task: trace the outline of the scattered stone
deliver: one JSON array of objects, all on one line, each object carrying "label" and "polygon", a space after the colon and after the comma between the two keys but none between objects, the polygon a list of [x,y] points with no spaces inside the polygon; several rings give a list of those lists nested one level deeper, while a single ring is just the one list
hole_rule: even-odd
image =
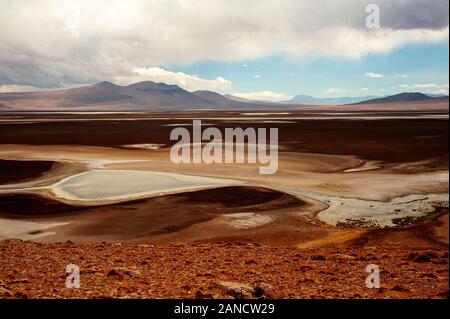
[{"label": "scattered stone", "polygon": [[8,282],[8,284],[12,284],[25,283],[29,283],[29,279],[28,278],[24,278],[22,279],[18,279],[11,281]]},{"label": "scattered stone", "polygon": [[222,289],[229,295],[237,299],[247,298],[251,298],[255,292],[255,289],[251,286],[247,284],[237,283],[235,282],[219,281],[216,283],[218,287]]},{"label": "scattered stone", "polygon": [[80,274],[92,274],[99,273],[102,271],[96,268],[86,268],[84,269],[80,269]]},{"label": "scattered stone", "polygon": [[28,295],[25,292],[21,291],[16,291],[18,292],[15,292],[14,296],[17,298],[22,299],[28,299]]},{"label": "scattered stone", "polygon": [[197,290],[195,294],[195,299],[218,299],[221,297],[217,294],[212,293],[201,291],[203,290]]},{"label": "scattered stone", "polygon": [[270,292],[274,290],[274,289],[272,285],[263,282],[259,282],[254,285],[254,296],[257,298],[270,298],[271,296]]},{"label": "scattered stone", "polygon": [[14,295],[12,291],[4,287],[0,287],[0,297],[10,297]]},{"label": "scattered stone", "polygon": [[326,261],[326,257],[323,255],[315,255],[311,257],[312,260],[321,261]]},{"label": "scattered stone", "polygon": [[409,290],[398,285],[393,286],[390,290],[392,291],[405,292],[409,291]]},{"label": "scattered stone", "polygon": [[421,254],[417,255],[414,259],[414,261],[418,263],[429,262],[431,261],[431,258],[426,254]]},{"label": "scattered stone", "polygon": [[141,274],[138,270],[128,269],[124,267],[119,267],[110,270],[107,275],[109,277],[114,277],[118,279],[122,279],[127,276],[130,278],[136,279],[137,278],[141,278]]},{"label": "scattered stone", "polygon": [[[379,247],[350,247],[310,248],[304,249],[285,247],[236,245],[198,244],[157,246],[151,253],[131,243],[120,246],[78,243],[74,244],[0,241],[0,298],[206,298],[306,298],[310,296],[316,298],[448,298],[448,264],[439,264],[448,254],[447,247],[422,249]],[[366,265],[377,257],[380,261],[381,267],[383,289],[367,289],[364,283]],[[76,262],[85,258],[79,265],[82,276],[80,289],[65,289],[66,274],[64,270],[67,264],[68,252]],[[423,258],[432,262],[415,263]],[[124,263],[116,264],[115,259],[121,259]],[[256,264],[246,262],[255,259]],[[141,266],[143,261],[147,262],[147,266]]]}]

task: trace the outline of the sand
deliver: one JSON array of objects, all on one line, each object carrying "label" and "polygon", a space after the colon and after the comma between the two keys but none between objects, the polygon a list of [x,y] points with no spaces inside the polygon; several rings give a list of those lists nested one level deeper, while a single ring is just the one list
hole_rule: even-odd
[{"label": "sand", "polygon": [[[446,294],[441,288],[448,284],[448,277],[441,274],[449,265],[440,257],[428,264],[423,279],[404,271],[422,267],[406,257],[420,249],[432,249],[440,256],[448,253],[448,149],[448,114],[425,112],[391,112],[388,117],[376,112],[350,115],[345,113],[335,116],[295,110],[278,114],[199,113],[181,114],[102,114],[100,119],[96,114],[25,114],[21,119],[5,118],[0,127],[0,157],[15,167],[28,163],[24,170],[28,175],[10,174],[0,188],[0,239],[13,238],[39,242],[41,246],[15,241],[3,242],[4,251],[15,248],[60,260],[59,253],[51,254],[48,250],[66,251],[72,246],[58,243],[72,240],[74,248],[89,251],[86,263],[98,262],[105,277],[117,263],[102,263],[91,249],[113,249],[106,243],[127,243],[132,248],[116,251],[129,267],[134,267],[146,261],[129,259],[141,244],[154,245],[163,259],[158,269],[174,267],[178,261],[172,260],[175,252],[180,253],[180,264],[200,247],[207,250],[210,259],[226,258],[226,244],[249,243],[266,247],[259,254],[280,263],[273,268],[276,273],[286,271],[290,272],[289,284],[283,289],[275,274],[251,279],[240,273],[236,277],[214,273],[216,279],[248,282],[261,277],[277,288],[274,297],[332,297],[338,295],[350,297],[438,297]],[[252,127],[279,127],[279,171],[269,177],[258,174],[258,165],[250,164],[172,164],[169,159],[171,129],[180,123],[188,123],[196,117],[222,129],[229,126]],[[409,279],[410,284],[396,288],[393,280],[379,292],[371,293],[355,287],[332,286],[328,292],[320,292],[319,269],[329,269],[331,264],[314,270],[310,275],[293,275],[298,264],[281,260],[282,253],[302,255],[305,249],[315,249],[304,253],[308,258],[297,257],[303,264],[319,253],[331,261],[336,251],[345,255],[358,254],[360,259],[357,269],[348,261],[340,261],[345,267],[336,276],[342,279],[347,269],[355,271],[370,258],[365,248],[378,247],[377,256],[386,255],[387,269],[404,282]],[[173,284],[162,285],[160,290],[143,291],[139,297],[201,296],[199,286],[186,290]],[[83,291],[81,295],[135,296],[130,289],[119,292],[103,281],[90,293]],[[7,284],[18,298],[26,288],[30,297],[49,296],[46,292],[23,285]],[[19,253],[1,257],[8,272],[20,260]],[[141,269],[146,281],[163,274],[151,266]],[[27,262],[52,272],[59,271],[27,254]],[[311,280],[308,291],[296,289],[298,282]],[[212,270],[211,265],[202,260],[195,260],[196,267]],[[31,167],[37,162],[53,163],[50,169]],[[53,295],[58,297],[79,295],[57,290]],[[210,297],[221,292],[209,288],[201,292]],[[171,275],[189,276],[185,266]],[[245,247],[237,244],[233,254],[244,254]],[[198,284],[204,288],[213,282],[205,280]],[[266,269],[268,263],[257,260],[257,264]],[[224,271],[230,271],[232,264],[224,266]],[[47,288],[47,278],[39,284]],[[232,124],[237,115],[244,118]],[[247,265],[247,271],[260,271]],[[33,286],[39,282],[29,279]]]}]

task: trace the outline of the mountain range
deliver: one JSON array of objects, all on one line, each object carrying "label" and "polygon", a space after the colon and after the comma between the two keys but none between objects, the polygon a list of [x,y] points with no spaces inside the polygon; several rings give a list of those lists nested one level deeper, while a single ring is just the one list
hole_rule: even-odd
[{"label": "mountain range", "polygon": [[391,96],[383,97],[365,96],[361,97],[317,98],[305,95],[299,95],[287,102],[274,102],[256,101],[244,99],[230,95],[225,96],[215,92],[203,90],[191,92],[183,89],[176,85],[171,85],[149,81],[144,81],[125,86],[117,85],[110,82],[102,82],[95,84],[71,89],[48,91],[0,93],[0,111],[29,110],[37,111],[54,110],[73,110],[148,111],[153,111],[187,109],[251,109],[258,108],[273,109],[302,107],[304,105],[317,105],[368,104],[425,101],[427,100],[440,99],[440,97],[434,97],[419,93],[403,93]]},{"label": "mountain range", "polygon": [[439,96],[433,97],[433,96],[422,94],[424,93],[414,92],[405,92],[403,93],[397,94],[389,96],[369,99],[361,102],[351,103],[354,104],[368,104],[387,103],[410,102],[423,101],[437,99],[442,98]]},{"label": "mountain range", "polygon": [[233,102],[229,100],[225,97],[217,93],[209,91],[201,91],[189,92],[176,85],[170,85],[163,83],[157,83],[150,81],[144,81],[125,86],[116,85],[110,82],[101,82],[93,85],[64,90],[51,91],[0,93],[0,102],[6,106],[14,108],[51,109],[56,107],[63,109],[88,107],[93,105],[100,106],[109,106],[113,109],[121,108],[139,110],[143,109],[166,108],[202,108],[214,106],[223,106],[228,105],[233,106]]},{"label": "mountain range", "polygon": [[379,98],[379,96],[370,96],[352,97],[348,97],[326,98],[317,98],[312,96],[306,95],[297,95],[287,102],[314,105],[341,105],[357,103],[376,98]]}]

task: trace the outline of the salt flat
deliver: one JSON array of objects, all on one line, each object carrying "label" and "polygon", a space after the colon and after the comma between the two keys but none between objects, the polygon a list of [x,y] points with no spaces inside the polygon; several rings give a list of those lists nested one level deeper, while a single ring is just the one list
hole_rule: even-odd
[{"label": "salt flat", "polygon": [[172,173],[128,170],[91,170],[72,176],[70,176],[51,186],[51,191],[59,198],[76,201],[116,201],[146,197],[154,195],[161,195],[166,194],[235,184],[236,181],[213,178],[192,176]]}]

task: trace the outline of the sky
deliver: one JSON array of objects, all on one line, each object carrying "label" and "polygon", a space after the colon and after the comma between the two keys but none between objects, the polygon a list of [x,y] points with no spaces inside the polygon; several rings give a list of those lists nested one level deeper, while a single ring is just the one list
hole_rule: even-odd
[{"label": "sky", "polygon": [[148,80],[178,85],[190,91],[209,90],[251,99],[279,101],[287,100],[300,93],[320,97],[387,95],[408,91],[441,94],[448,94],[449,25],[448,0],[261,0],[89,0],[0,0],[0,92],[45,90],[75,87],[107,80],[122,85]]}]

